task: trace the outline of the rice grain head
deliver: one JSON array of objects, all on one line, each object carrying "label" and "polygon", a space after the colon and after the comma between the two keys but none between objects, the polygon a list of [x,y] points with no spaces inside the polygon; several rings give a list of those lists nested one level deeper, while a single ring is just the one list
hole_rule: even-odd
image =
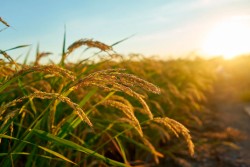
[{"label": "rice grain head", "polygon": [[154,156],[154,159],[157,164],[159,164],[159,158],[157,157],[162,157],[160,158],[164,157],[164,155],[157,151],[156,151],[155,147],[151,144],[149,140],[148,140],[144,137],[142,138],[141,138],[144,144],[150,149]]},{"label": "rice grain head", "polygon": [[66,54],[70,54],[71,53],[76,49],[80,47],[85,45],[86,46],[90,48],[97,48],[101,50],[101,51],[105,51],[105,52],[114,50],[112,48],[112,46],[110,46],[98,41],[94,41],[91,39],[81,39],[77,41],[72,44],[68,47],[68,53]]},{"label": "rice grain head", "polygon": [[135,98],[136,99],[140,102],[144,109],[146,114],[148,115],[150,119],[153,119],[153,115],[144,99],[143,98],[144,96],[138,93],[132,89],[133,87],[131,86],[137,86],[144,90],[149,91],[153,93],[160,93],[160,89],[152,84],[141,79],[133,75],[128,75],[120,72],[125,70],[123,69],[111,69],[109,70],[103,70],[95,72],[79,80],[71,89],[74,90],[80,88],[78,87],[93,86],[97,86],[104,89],[104,90],[111,91],[116,91],[123,92],[128,95]]},{"label": "rice grain head", "polygon": [[174,120],[167,117],[161,118],[162,117],[157,117],[153,119],[153,122],[155,122],[164,126],[168,128],[169,128],[178,138],[180,133],[184,138],[187,144],[189,151],[190,155],[193,156],[194,154],[194,145],[191,139],[191,137],[189,133],[189,130],[180,123]]},{"label": "rice grain head", "polygon": [[22,97],[18,99],[16,99],[0,107],[0,117],[9,107],[14,106],[18,103],[22,102],[23,100],[31,98],[48,99],[57,99],[63,102],[64,102],[72,108],[77,114],[81,119],[83,121],[84,121],[91,127],[93,126],[91,122],[87,116],[84,112],[79,105],[71,101],[69,98],[62,95],[58,93],[49,93],[38,91],[26,96]]},{"label": "rice grain head", "polygon": [[55,75],[55,76],[59,76],[60,77],[65,78],[65,77],[73,81],[74,81],[76,77],[75,77],[74,73],[70,71],[59,67],[60,66],[52,65],[39,65],[35,66],[24,66],[22,70],[18,71],[13,77],[14,77],[28,73],[33,72],[43,72]]},{"label": "rice grain head", "polygon": [[45,57],[52,54],[51,52],[40,52],[42,53],[38,53],[36,56],[36,59],[34,64],[37,65],[39,65],[39,60],[43,57]]},{"label": "rice grain head", "polygon": [[106,100],[102,103],[105,105],[111,106],[120,110],[125,114],[130,121],[127,121],[136,129],[140,136],[143,136],[143,132],[139,122],[137,118],[135,117],[134,113],[133,108],[130,107],[132,106],[129,106],[118,101],[112,100]]}]

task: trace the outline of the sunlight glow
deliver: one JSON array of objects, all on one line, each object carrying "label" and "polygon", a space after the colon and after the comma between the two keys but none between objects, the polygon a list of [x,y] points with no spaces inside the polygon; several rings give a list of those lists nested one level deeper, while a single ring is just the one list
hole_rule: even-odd
[{"label": "sunlight glow", "polygon": [[216,25],[206,37],[202,47],[202,52],[207,55],[212,56],[222,56],[227,59],[233,58],[233,57],[241,54],[250,53],[250,26],[249,19],[241,19],[241,17],[234,17],[229,20]]}]

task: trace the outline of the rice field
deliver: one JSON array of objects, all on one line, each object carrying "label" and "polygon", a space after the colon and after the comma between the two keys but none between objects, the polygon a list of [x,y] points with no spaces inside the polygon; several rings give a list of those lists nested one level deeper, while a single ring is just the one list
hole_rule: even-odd
[{"label": "rice field", "polygon": [[[235,97],[246,102],[250,101],[250,92],[248,72],[250,56],[243,56],[231,61],[218,58],[210,59],[204,59],[200,57],[180,59],[162,60],[142,56],[144,55],[133,54],[126,56],[117,54],[111,46],[99,41],[90,39],[81,39],[68,46],[65,45],[66,37],[65,35],[60,62],[51,61],[46,64],[41,64],[41,59],[48,59],[52,52],[41,52],[37,48],[36,58],[34,62],[25,61],[20,63],[13,59],[9,51],[29,46],[24,45],[5,50],[0,50],[1,57],[0,62],[0,166],[110,166],[163,166],[167,164],[183,166],[191,165],[197,157],[196,146],[199,150],[205,146],[200,135],[204,134],[209,138],[213,139],[213,135],[205,130],[208,111],[209,98],[216,95],[216,85],[219,81],[225,85],[230,82],[234,88]],[[97,51],[95,54],[78,62],[71,62],[67,60],[77,49],[92,49]],[[5,26],[9,27],[8,23],[1,19],[0,20]],[[227,142],[233,146],[234,142]]]}]

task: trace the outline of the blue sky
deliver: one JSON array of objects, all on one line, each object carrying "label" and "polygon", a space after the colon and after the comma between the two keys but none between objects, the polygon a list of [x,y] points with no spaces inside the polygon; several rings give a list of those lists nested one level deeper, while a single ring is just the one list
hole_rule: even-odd
[{"label": "blue sky", "polygon": [[[22,44],[32,44],[33,51],[39,41],[41,51],[51,51],[57,56],[61,52],[64,28],[65,24],[67,28],[67,46],[78,39],[85,38],[90,38],[111,44],[135,33],[135,36],[113,48],[118,52],[124,54],[133,53],[141,53],[145,55],[158,55],[162,57],[186,55],[191,52],[200,50],[202,46],[202,42],[207,35],[216,24],[233,17],[244,16],[246,22],[250,24],[250,0],[118,0],[108,0],[104,1],[98,0],[73,0],[69,1],[63,0],[59,1],[43,0],[28,0],[24,1],[16,0],[6,0],[1,2],[1,7],[0,16],[9,23],[12,27],[0,33],[0,49],[4,50]],[[28,49],[21,49],[9,54],[25,54]],[[0,25],[1,30],[4,25]]]}]

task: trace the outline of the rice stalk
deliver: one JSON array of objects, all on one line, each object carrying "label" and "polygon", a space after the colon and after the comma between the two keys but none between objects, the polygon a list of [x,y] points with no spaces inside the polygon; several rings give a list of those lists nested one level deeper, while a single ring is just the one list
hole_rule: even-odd
[{"label": "rice stalk", "polygon": [[[63,51],[65,50],[62,51],[66,53],[63,53],[61,61],[61,64],[64,64],[64,62],[67,56],[73,52],[75,50],[82,46],[87,46],[88,48],[86,49],[93,48],[97,48],[104,52],[113,51],[113,50],[112,46],[110,46],[99,41],[95,41],[92,39],[81,39],[77,41],[72,44],[68,47],[67,52]],[[66,36],[64,36],[64,48],[65,46],[65,42]]]},{"label": "rice stalk", "polygon": [[142,135],[143,137],[143,134],[140,124],[138,120],[135,116],[134,113],[133,108],[130,107],[132,106],[129,106],[118,101],[112,100],[107,100],[102,103],[105,105],[111,106],[120,110],[127,116],[129,120],[132,120],[128,123],[131,123],[135,128],[141,137]]},{"label": "rice stalk", "polygon": [[16,99],[0,107],[0,117],[7,109],[8,108],[14,106],[18,103],[21,103],[24,99],[31,98],[48,99],[57,99],[63,102],[64,102],[72,108],[77,114],[81,119],[83,121],[84,121],[91,127],[93,126],[89,119],[82,109],[79,106],[79,105],[73,102],[67,97],[60,95],[62,94],[54,93],[49,93],[43,92],[37,91],[39,92],[36,92],[27,96],[22,97],[18,99]]},{"label": "rice stalk", "polygon": [[15,72],[16,71],[12,69],[14,68],[12,68],[10,63],[4,62],[4,61],[0,59],[0,68],[1,74],[0,72],[0,77],[7,77],[13,75]]},{"label": "rice stalk", "polygon": [[[19,109],[16,109],[10,112],[4,117],[0,116],[0,120],[3,120],[2,125],[1,123],[0,129],[3,129],[4,127],[10,119],[11,119],[18,113]],[[14,130],[13,127],[13,121],[10,126],[10,133],[12,134]],[[1,141],[0,143],[1,145]]]},{"label": "rice stalk", "polygon": [[149,127],[153,129],[156,129],[160,135],[161,137],[161,141],[162,139],[163,143],[166,143],[169,139],[170,141],[171,137],[168,131],[166,131],[165,127],[158,124],[149,124]]},{"label": "rice stalk", "polygon": [[107,91],[116,91],[123,92],[128,95],[135,98],[136,99],[140,102],[144,109],[146,114],[148,115],[150,119],[153,119],[153,115],[150,110],[148,106],[143,98],[143,96],[132,89],[131,90],[131,85],[140,87],[140,88],[153,93],[160,93],[160,89],[152,84],[141,79],[133,75],[128,75],[120,72],[125,70],[121,69],[110,69],[108,70],[103,70],[95,72],[79,80],[71,89],[73,90],[77,89],[81,87],[90,86],[96,86],[102,88]]},{"label": "rice stalk", "polygon": [[70,71],[59,67],[55,65],[40,65],[36,66],[24,66],[22,70],[18,71],[12,78],[18,76],[26,74],[32,72],[43,72],[55,75],[56,76],[62,77],[63,78],[65,77],[73,81],[74,81],[76,77],[75,77],[74,73]]},{"label": "rice stalk", "polygon": [[40,59],[47,56],[53,54],[50,52],[40,52],[42,53],[37,53],[35,63],[34,61],[34,65],[39,65],[39,63]]},{"label": "rice stalk", "polygon": [[112,47],[103,43],[98,41],[94,41],[91,39],[81,39],[77,41],[72,44],[68,47],[68,54],[72,53],[74,50],[84,45],[88,47],[89,48],[97,48],[101,50],[101,51],[105,51],[105,52],[114,50],[112,48]]},{"label": "rice stalk", "polygon": [[149,140],[144,137],[143,137],[141,138],[145,146],[146,145],[151,151],[152,154],[153,152],[155,162],[158,164],[159,164],[159,158],[157,157],[161,157],[161,158],[165,156],[161,153],[157,151],[156,151],[155,147],[151,144]]},{"label": "rice stalk", "polygon": [[10,56],[5,52],[7,51],[0,50],[0,54],[1,54],[8,60],[9,60],[10,63],[15,65],[15,69],[17,70],[18,64],[10,57],[12,56]]},{"label": "rice stalk", "polygon": [[181,124],[178,122],[174,120],[167,117],[161,118],[162,117],[157,117],[153,119],[153,122],[163,125],[171,130],[176,136],[176,137],[180,137],[179,136],[180,133],[184,138],[187,144],[189,151],[190,155],[193,156],[194,154],[194,145],[191,139],[191,137],[189,133],[189,130]]}]

